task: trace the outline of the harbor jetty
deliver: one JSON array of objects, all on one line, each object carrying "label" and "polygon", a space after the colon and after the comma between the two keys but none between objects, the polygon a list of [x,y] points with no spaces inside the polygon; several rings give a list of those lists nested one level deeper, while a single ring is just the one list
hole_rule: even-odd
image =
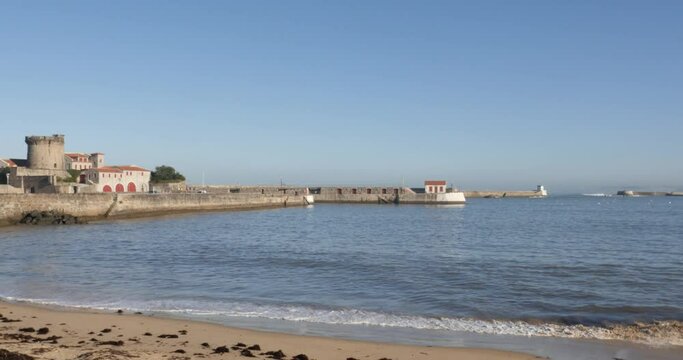
[{"label": "harbor jetty", "polygon": [[543,185],[538,185],[536,190],[520,191],[521,190],[503,191],[477,190],[467,190],[463,192],[467,198],[537,198],[544,197],[548,196],[548,192]]},{"label": "harbor jetty", "polygon": [[466,204],[466,197],[464,193],[455,189],[446,187],[446,182],[438,180],[434,181],[427,180],[424,188],[411,188],[399,186],[378,186],[374,187],[360,186],[326,187],[313,187],[309,188],[311,193],[315,198],[315,202],[322,203],[356,203],[379,204],[410,204],[443,205]]},{"label": "harbor jetty", "polygon": [[654,191],[644,191],[624,190],[617,191],[617,195],[622,196],[630,197],[649,196],[683,196],[683,192],[676,192]]}]

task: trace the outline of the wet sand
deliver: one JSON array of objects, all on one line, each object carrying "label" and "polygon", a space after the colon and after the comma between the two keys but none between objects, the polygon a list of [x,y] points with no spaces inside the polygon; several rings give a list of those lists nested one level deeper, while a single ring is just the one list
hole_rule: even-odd
[{"label": "wet sand", "polygon": [[[0,358],[22,360],[31,359],[76,359],[80,360],[113,359],[223,359],[249,358],[266,359],[293,359],[298,360],[315,359],[348,360],[413,359],[512,360],[539,359],[539,357],[527,354],[487,349],[432,347],[367,342],[308,336],[303,336],[248,330],[192,321],[161,318],[141,314],[97,312],[93,310],[71,310],[42,307],[30,305],[0,302]],[[23,358],[13,352],[30,356]]]}]

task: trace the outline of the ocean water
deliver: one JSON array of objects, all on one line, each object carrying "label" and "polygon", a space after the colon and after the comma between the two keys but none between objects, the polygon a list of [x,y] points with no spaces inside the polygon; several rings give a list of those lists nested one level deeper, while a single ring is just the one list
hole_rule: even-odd
[{"label": "ocean water", "polygon": [[[473,199],[465,206],[369,205],[318,204],[313,207],[201,214],[97,223],[58,227],[13,227],[0,230],[0,298],[62,305],[147,311],[264,328],[286,328],[288,323],[318,325],[334,334],[334,326],[374,326],[414,331],[462,332],[509,336],[552,336],[594,339],[618,339],[622,336],[610,330],[614,325],[671,320],[683,321],[683,198],[671,197],[634,198],[565,196],[542,199]],[[643,339],[668,345],[683,345],[680,334],[664,339]]]}]

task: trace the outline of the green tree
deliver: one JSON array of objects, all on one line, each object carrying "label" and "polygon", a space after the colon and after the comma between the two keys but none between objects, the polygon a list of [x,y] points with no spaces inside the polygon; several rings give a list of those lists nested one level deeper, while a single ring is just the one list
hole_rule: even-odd
[{"label": "green tree", "polygon": [[174,169],[173,167],[164,165],[155,167],[155,171],[151,171],[151,182],[171,182],[184,181],[185,177]]},{"label": "green tree", "polygon": [[81,173],[81,170],[70,169],[68,170],[67,170],[70,176],[67,178],[62,179],[63,182],[68,182],[72,183],[77,182],[79,181],[79,177]]}]

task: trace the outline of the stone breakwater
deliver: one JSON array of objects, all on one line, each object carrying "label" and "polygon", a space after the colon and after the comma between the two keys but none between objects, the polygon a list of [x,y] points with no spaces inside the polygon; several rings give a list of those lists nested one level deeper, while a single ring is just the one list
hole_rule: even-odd
[{"label": "stone breakwater", "polygon": [[199,194],[195,193],[175,194],[146,194],[100,193],[98,194],[0,194],[0,226],[18,224],[29,215],[32,224],[34,218],[42,218],[42,216],[32,217],[43,213],[56,215],[51,220],[65,220],[71,217],[75,217],[82,221],[112,218],[138,217],[188,212],[216,211],[274,207],[303,206],[308,204],[304,196],[264,194]]},{"label": "stone breakwater", "polygon": [[543,197],[548,196],[540,191],[464,191],[466,197],[469,198],[522,198]]},{"label": "stone breakwater", "polygon": [[356,203],[379,204],[411,204],[434,205],[462,204],[466,204],[466,198],[462,192],[450,192],[437,194],[433,193],[417,193],[412,189],[405,187],[321,187],[317,188],[310,188],[316,202],[323,203]]}]

